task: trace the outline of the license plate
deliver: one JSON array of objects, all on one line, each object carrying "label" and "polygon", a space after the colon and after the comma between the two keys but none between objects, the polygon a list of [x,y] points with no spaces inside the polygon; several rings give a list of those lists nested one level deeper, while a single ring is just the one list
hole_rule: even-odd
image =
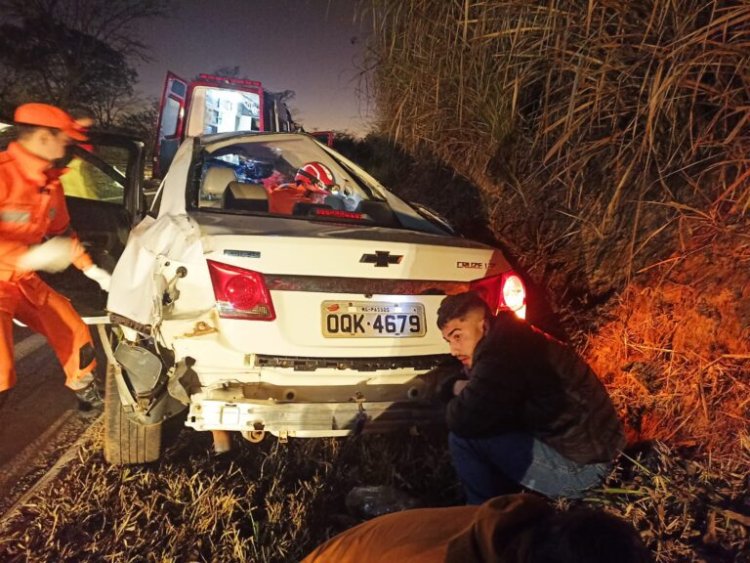
[{"label": "license plate", "polygon": [[322,332],[324,337],[328,338],[377,337],[415,337],[424,336],[426,331],[424,306],[419,303],[324,301],[321,305]]}]

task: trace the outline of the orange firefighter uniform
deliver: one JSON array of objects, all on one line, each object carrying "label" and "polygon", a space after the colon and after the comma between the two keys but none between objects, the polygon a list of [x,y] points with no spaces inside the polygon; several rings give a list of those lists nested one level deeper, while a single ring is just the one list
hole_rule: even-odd
[{"label": "orange firefighter uniform", "polygon": [[16,318],[34,330],[44,335],[55,352],[66,374],[66,385],[74,391],[86,387],[92,380],[92,373],[96,366],[90,332],[68,300],[53,290],[35,273],[21,269],[17,264],[19,258],[27,252],[30,246],[41,243],[45,237],[64,234],[71,237],[71,260],[76,267],[83,270],[93,265],[92,260],[70,230],[70,220],[59,178],[64,170],[50,168],[50,162],[30,153],[14,141],[0,156],[0,392],[11,388],[16,380],[13,358],[12,319]]},{"label": "orange firefighter uniform", "polygon": [[283,184],[268,192],[268,196],[269,212],[275,214],[294,215],[294,206],[299,203],[323,204],[326,194],[311,191],[306,186],[302,186],[295,184]]}]

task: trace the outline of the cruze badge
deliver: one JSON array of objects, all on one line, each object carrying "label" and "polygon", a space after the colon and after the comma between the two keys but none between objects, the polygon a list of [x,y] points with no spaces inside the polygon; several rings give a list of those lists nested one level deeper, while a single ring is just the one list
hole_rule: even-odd
[{"label": "cruze badge", "polygon": [[375,251],[375,254],[363,254],[360,260],[360,263],[364,263],[373,264],[377,267],[387,267],[391,264],[399,264],[404,256],[400,255],[392,255],[387,251]]}]

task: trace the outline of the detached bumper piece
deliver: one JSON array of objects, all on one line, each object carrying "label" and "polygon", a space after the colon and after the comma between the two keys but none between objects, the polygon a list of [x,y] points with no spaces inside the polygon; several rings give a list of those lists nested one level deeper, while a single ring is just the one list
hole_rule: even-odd
[{"label": "detached bumper piece", "polygon": [[161,359],[151,351],[143,347],[121,342],[115,351],[114,355],[121,369],[115,369],[115,379],[124,413],[129,419],[138,424],[147,425],[158,423],[172,416],[184,408],[182,404],[167,393],[168,378]]}]

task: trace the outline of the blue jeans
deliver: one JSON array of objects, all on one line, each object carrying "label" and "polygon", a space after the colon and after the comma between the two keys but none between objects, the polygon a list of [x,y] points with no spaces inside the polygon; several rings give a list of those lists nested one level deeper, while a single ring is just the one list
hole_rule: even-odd
[{"label": "blue jeans", "polygon": [[491,498],[508,492],[507,481],[511,481],[549,497],[562,497],[579,498],[585,490],[602,482],[610,470],[610,463],[601,463],[582,465],[567,459],[542,442],[527,434],[517,433],[508,433],[485,438],[462,438],[450,432],[449,445],[455,469],[464,487],[468,504],[481,504]]}]

